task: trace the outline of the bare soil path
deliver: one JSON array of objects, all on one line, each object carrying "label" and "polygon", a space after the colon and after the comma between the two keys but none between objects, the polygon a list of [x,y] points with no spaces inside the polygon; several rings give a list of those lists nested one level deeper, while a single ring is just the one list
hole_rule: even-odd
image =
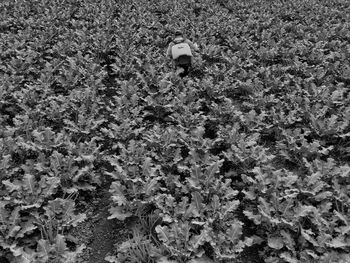
[{"label": "bare soil path", "polygon": [[103,186],[103,190],[100,191],[92,202],[88,212],[88,219],[72,231],[71,235],[76,238],[79,244],[85,244],[86,248],[83,253],[79,256],[78,263],[107,263],[104,259],[109,253],[112,254],[115,250],[115,244],[119,244],[127,238],[128,234],[128,229],[123,222],[121,222],[115,219],[108,220],[109,213],[108,209],[110,205],[110,193],[108,192],[109,186]]},{"label": "bare soil path", "polygon": [[90,246],[90,255],[88,263],[103,263],[108,262],[104,260],[108,253],[112,253],[114,249],[114,245],[120,241],[120,237],[125,233],[125,229],[124,225],[116,220],[109,220],[107,219],[109,215],[108,209],[110,201],[109,198],[109,194],[107,191],[104,196],[99,203],[98,207],[101,209],[96,218],[93,231],[92,242]]}]

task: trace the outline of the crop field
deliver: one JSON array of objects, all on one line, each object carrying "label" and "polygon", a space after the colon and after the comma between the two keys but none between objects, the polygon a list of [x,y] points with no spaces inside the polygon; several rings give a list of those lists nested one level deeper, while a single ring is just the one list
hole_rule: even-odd
[{"label": "crop field", "polygon": [[[0,263],[332,263],[350,263],[350,1],[342,0],[99,0],[0,0]],[[165,52],[175,31],[181,29],[199,48],[188,76],[179,78]]]}]

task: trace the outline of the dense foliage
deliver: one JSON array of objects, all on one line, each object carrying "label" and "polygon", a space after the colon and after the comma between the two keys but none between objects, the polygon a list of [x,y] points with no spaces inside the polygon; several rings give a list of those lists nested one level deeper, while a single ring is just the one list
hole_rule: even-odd
[{"label": "dense foliage", "polygon": [[[350,262],[350,39],[350,3],[346,0],[274,1],[262,0],[202,0],[158,1],[78,0],[5,0],[0,3],[0,173],[0,257],[15,263],[48,262],[75,262],[84,245],[71,242],[69,230],[86,219],[86,215],[75,210],[80,196],[92,194],[106,178],[111,181],[111,198],[110,219],[129,220],[140,218],[143,225],[133,238],[121,244],[119,253],[108,258],[110,262],[183,262],[204,257],[217,262],[235,262],[246,248],[255,247],[265,263],[330,262],[345,263]],[[173,74],[164,53],[174,31],[180,28],[200,46],[201,55],[196,57],[191,75],[183,80]],[[141,248],[147,251],[147,258],[139,258],[134,251]]]}]

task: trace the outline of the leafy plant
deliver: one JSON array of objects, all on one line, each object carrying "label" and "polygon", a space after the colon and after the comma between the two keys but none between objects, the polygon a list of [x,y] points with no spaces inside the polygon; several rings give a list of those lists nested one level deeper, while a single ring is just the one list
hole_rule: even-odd
[{"label": "leafy plant", "polygon": [[[349,262],[349,145],[350,96],[348,91],[349,79],[349,30],[346,21],[350,6],[348,1],[264,1],[258,0],[236,1],[127,1],[104,0],[98,5],[92,1],[4,1],[0,2],[2,42],[0,46],[0,72],[2,79],[0,96],[0,256],[15,262],[73,262],[83,247],[71,248],[67,234],[70,228],[84,220],[84,214],[74,214],[75,204],[79,204],[81,196],[89,197],[106,182],[110,182],[111,204],[109,218],[127,221],[138,219],[142,226],[130,239],[122,244],[119,256],[110,256],[111,261],[158,262],[215,260],[219,262],[244,261],[245,250],[258,247],[261,260],[267,262]],[[164,59],[164,53],[175,28],[182,29],[187,37],[199,43],[201,55],[195,56],[191,73],[183,80],[171,71],[171,63]]]}]

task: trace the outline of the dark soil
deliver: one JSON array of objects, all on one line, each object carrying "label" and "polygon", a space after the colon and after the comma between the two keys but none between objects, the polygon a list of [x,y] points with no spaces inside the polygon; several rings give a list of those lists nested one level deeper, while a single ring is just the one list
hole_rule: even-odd
[{"label": "dark soil", "polygon": [[244,249],[244,250],[241,254],[237,263],[264,263],[264,260],[260,257],[259,252],[259,245],[255,245]]},{"label": "dark soil", "polygon": [[97,190],[98,194],[91,203],[90,207],[88,207],[86,212],[88,217],[86,221],[72,230],[71,235],[76,239],[78,244],[85,244],[86,246],[84,251],[79,257],[77,263],[107,263],[104,259],[108,254],[113,254],[115,251],[115,244],[121,243],[122,241],[126,240],[129,232],[128,227],[122,222],[115,219],[108,220],[109,213],[108,209],[111,203],[110,197],[110,193],[108,192],[109,186],[105,186],[101,189]]}]

